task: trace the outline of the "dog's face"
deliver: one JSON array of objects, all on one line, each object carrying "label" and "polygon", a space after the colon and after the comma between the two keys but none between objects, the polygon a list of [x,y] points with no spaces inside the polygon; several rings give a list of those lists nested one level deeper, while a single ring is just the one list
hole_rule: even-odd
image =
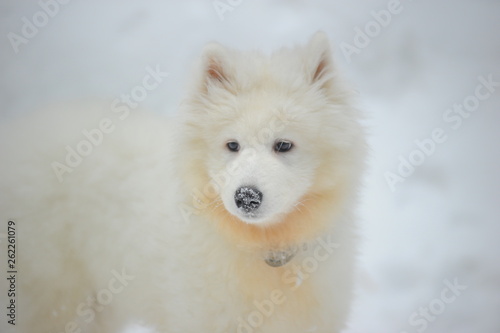
[{"label": "dog's face", "polygon": [[209,45],[204,52],[200,79],[188,106],[187,128],[191,133],[189,145],[196,151],[191,152],[191,173],[206,174],[196,180],[196,200],[208,202],[207,210],[223,210],[247,224],[268,226],[277,224],[296,212],[308,211],[310,201],[333,187],[350,164],[349,157],[345,153],[353,143],[350,139],[358,134],[359,128],[354,123],[344,100],[343,91],[335,91],[335,76],[327,39],[323,34],[317,34],[305,48],[284,49],[268,57],[255,53],[240,53],[215,44]]},{"label": "dog's face", "polygon": [[215,122],[221,122],[219,130],[210,135],[209,149],[211,153],[207,157],[207,169],[218,195],[227,211],[247,223],[264,224],[279,221],[287,214],[295,209],[301,209],[301,201],[313,183],[315,171],[318,164],[311,150],[315,143],[301,132],[289,109],[293,107],[290,99],[271,92],[266,93],[261,89],[243,92],[235,99],[230,112],[235,115],[225,120],[218,118]]}]

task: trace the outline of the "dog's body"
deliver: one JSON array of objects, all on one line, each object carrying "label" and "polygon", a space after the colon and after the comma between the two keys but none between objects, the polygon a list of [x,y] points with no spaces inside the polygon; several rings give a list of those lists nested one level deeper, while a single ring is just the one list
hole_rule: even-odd
[{"label": "dog's body", "polygon": [[2,223],[12,220],[17,228],[17,327],[23,332],[119,332],[130,324],[144,325],[160,332],[338,332],[344,326],[349,307],[355,246],[353,211],[365,149],[357,112],[350,105],[348,94],[334,74],[326,38],[318,33],[306,48],[284,49],[268,57],[258,54],[244,55],[217,45],[209,45],[204,52],[198,78],[182,110],[178,125],[169,124],[161,118],[134,110],[124,116],[124,108],[82,108],[71,112],[55,110],[5,125],[2,131],[2,166],[0,211]]}]

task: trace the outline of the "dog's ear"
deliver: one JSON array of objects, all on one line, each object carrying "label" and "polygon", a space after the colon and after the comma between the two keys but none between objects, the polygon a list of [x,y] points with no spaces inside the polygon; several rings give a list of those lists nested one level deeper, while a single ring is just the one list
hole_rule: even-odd
[{"label": "dog's ear", "polygon": [[202,54],[202,87],[206,91],[208,91],[208,87],[212,85],[224,87],[228,87],[231,80],[228,73],[227,53],[228,51],[225,47],[220,44],[214,42],[206,45]]},{"label": "dog's ear", "polygon": [[307,46],[307,55],[309,59],[308,76],[312,84],[317,84],[322,88],[330,85],[334,74],[334,67],[330,43],[327,36],[324,32],[318,31],[311,38]]}]

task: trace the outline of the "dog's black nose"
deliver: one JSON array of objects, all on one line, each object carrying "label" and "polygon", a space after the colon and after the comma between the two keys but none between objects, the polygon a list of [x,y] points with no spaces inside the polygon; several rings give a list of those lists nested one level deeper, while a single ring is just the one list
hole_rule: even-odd
[{"label": "dog's black nose", "polygon": [[260,191],[255,188],[251,187],[240,187],[235,193],[235,202],[237,207],[243,209],[247,213],[253,212],[260,206],[262,201],[263,195]]}]

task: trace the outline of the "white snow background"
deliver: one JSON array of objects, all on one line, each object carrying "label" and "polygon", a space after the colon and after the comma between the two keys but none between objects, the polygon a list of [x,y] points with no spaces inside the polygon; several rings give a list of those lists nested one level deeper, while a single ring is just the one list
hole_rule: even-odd
[{"label": "white snow background", "polygon": [[[385,9],[396,0],[309,1],[301,0],[249,1],[221,0],[233,8],[219,16],[212,1],[108,0],[73,0],[59,7],[59,12],[16,52],[7,38],[10,32],[21,35],[24,16],[30,21],[41,8],[39,1],[0,0],[0,83],[1,119],[17,113],[29,112],[54,101],[99,97],[114,98],[140,84],[147,66],[158,66],[171,74],[157,89],[151,92],[141,106],[164,114],[175,112],[194,62],[206,42],[215,40],[239,49],[261,49],[267,52],[279,47],[303,43],[318,29],[327,32],[335,46],[338,66],[359,91],[370,135],[371,156],[360,208],[362,243],[356,300],[347,333],[391,333],[412,332],[500,333],[500,113],[500,86],[455,129],[442,118],[446,110],[474,95],[479,75],[500,82],[500,0],[401,0],[401,11],[377,32],[371,12]],[[418,148],[414,141],[429,138],[435,128],[442,128],[447,138],[404,182],[398,182],[392,192],[385,178],[386,172],[397,172],[400,155],[406,158]],[[374,29],[367,45],[349,59],[339,47],[345,43],[354,45],[357,27]],[[446,280],[468,287],[449,304],[440,299]],[[422,320],[421,307],[431,307],[426,324],[412,322],[411,317]],[[129,332],[144,332],[131,327]]]}]

